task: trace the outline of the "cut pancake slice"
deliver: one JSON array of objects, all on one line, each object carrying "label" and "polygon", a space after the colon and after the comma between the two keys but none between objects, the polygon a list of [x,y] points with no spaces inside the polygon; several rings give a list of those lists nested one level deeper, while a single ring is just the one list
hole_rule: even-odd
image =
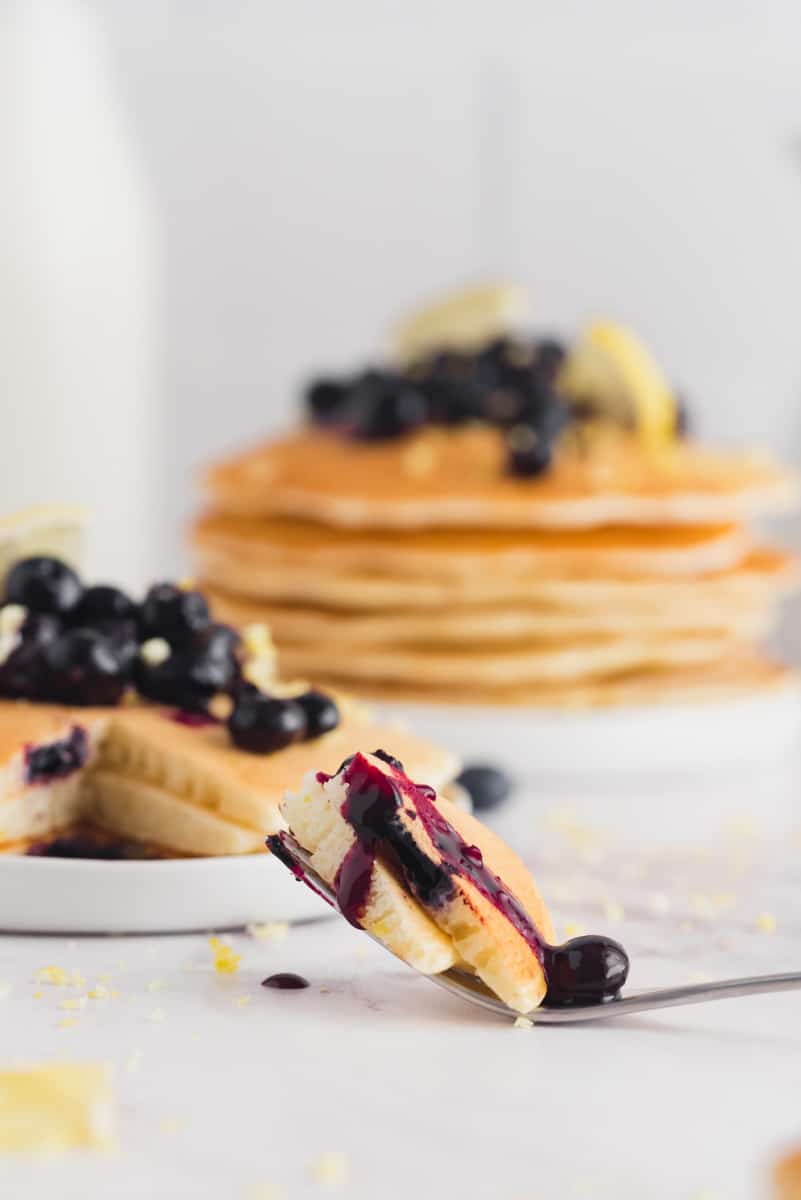
[{"label": "cut pancake slice", "polygon": [[543,962],[554,932],[546,908],[526,867],[499,838],[474,819],[428,789],[413,785],[396,759],[359,754],[333,778],[310,774],[298,794],[287,796],[282,809],[293,836],[312,857],[314,868],[335,891],[342,914],[377,937],[394,953],[423,972],[436,973],[459,963],[470,967],[508,1006],[525,1013],[541,1004],[547,988]]},{"label": "cut pancake slice", "polygon": [[394,532],[389,537],[383,531],[334,529],[299,521],[256,519],[212,513],[197,522],[192,535],[202,571],[205,555],[215,553],[265,568],[314,566],[342,574],[348,573],[460,580],[487,569],[508,576],[567,575],[696,575],[732,567],[742,561],[751,549],[752,539],[747,529],[741,525],[595,528],[574,530],[430,529]]},{"label": "cut pancake slice", "polygon": [[234,746],[223,723],[197,719],[153,706],[127,706],[106,710],[71,710],[43,704],[0,702],[0,852],[22,850],[65,831],[93,829],[170,853],[190,855],[224,855],[263,851],[265,836],[283,827],[278,807],[286,789],[309,769],[310,759],[333,772],[346,756],[390,737],[402,750],[420,778],[444,787],[459,770],[453,755],[412,734],[375,721],[362,706],[338,696],[339,727],[311,742],[296,743],[272,754],[250,754]]},{"label": "cut pancake slice", "polygon": [[[235,749],[223,724],[189,725],[170,719],[166,711],[144,706],[126,710],[121,720],[114,720],[104,750],[102,765],[116,775],[172,795],[202,810],[261,834],[261,838],[283,827],[278,809],[285,791],[309,768],[310,745],[303,741],[270,755],[251,754]],[[389,734],[400,744],[422,779],[440,787],[456,774],[456,757],[407,732],[390,730],[377,724],[362,707],[344,702],[341,707],[342,720],[336,729],[314,741],[314,762],[332,772],[348,754]]]},{"label": "cut pancake slice", "polygon": [[159,846],[173,854],[216,856],[252,853],[264,850],[264,833],[260,830],[239,825],[218,815],[213,811],[156,786],[106,770],[91,772],[85,781],[82,802],[82,817],[91,826],[139,844]]},{"label": "cut pancake slice", "polygon": [[469,577],[450,579],[386,575],[373,572],[339,571],[310,564],[264,566],[228,551],[205,551],[200,557],[204,590],[214,598],[219,596],[357,610],[410,609],[426,611],[478,606],[522,604],[536,606],[579,607],[597,612],[606,607],[648,606],[652,609],[684,607],[688,613],[707,600],[714,605],[726,606],[741,599],[747,602],[753,597],[774,597],[791,589],[796,583],[796,561],[790,554],[770,548],[757,548],[739,564],[725,570],[695,578],[658,574],[624,578],[613,574],[551,575],[542,572],[509,576],[491,569],[477,570]]},{"label": "cut pancake slice", "polygon": [[741,649],[739,642],[724,636],[691,634],[667,636],[570,639],[563,642],[518,643],[512,648],[476,645],[466,648],[419,649],[388,646],[369,646],[360,654],[351,646],[332,644],[309,647],[287,644],[281,648],[280,659],[284,673],[302,674],[315,670],[325,676],[388,683],[399,683],[423,689],[427,687],[514,687],[607,677],[642,668],[658,666],[685,666],[714,663]]},{"label": "cut pancake slice", "polygon": [[[754,455],[711,451],[688,442],[675,442],[651,451],[634,435],[612,432],[590,453],[564,447],[551,470],[535,479],[518,479],[506,473],[504,440],[499,430],[472,425],[463,429],[427,429],[404,438],[366,444],[321,430],[305,430],[261,446],[213,468],[206,476],[207,495],[218,511],[249,516],[284,516],[350,528],[415,529],[436,527],[576,529],[623,525],[714,525],[735,522],[765,512],[787,509],[797,501],[795,477],[769,460]],[[412,464],[424,454],[429,467],[423,473]]]},{"label": "cut pancake slice", "polygon": [[87,710],[77,715],[68,709],[19,703],[2,703],[0,707],[0,847],[20,843],[28,844],[74,825],[82,811],[81,779],[85,769],[96,762],[106,723],[105,717],[97,712]]},{"label": "cut pancake slice", "polygon": [[528,642],[533,638],[562,642],[572,637],[632,633],[647,635],[708,631],[715,635],[757,639],[766,634],[774,621],[776,600],[742,603],[721,609],[721,605],[697,603],[688,611],[662,606],[630,609],[606,605],[597,610],[586,609],[491,606],[456,609],[449,612],[391,611],[377,613],[239,601],[213,589],[206,589],[218,619],[240,626],[261,622],[267,624],[278,643],[311,649],[333,642],[363,650],[371,646],[439,646]]}]

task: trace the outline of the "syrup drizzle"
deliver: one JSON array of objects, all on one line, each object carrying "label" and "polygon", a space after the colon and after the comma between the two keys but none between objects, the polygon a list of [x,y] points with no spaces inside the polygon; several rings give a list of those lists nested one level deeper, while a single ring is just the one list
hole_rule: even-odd
[{"label": "syrup drizzle", "polygon": [[174,722],[192,728],[198,728],[211,726],[221,724],[219,719],[206,712],[197,712],[181,709],[171,711],[167,714],[168,718]]}]

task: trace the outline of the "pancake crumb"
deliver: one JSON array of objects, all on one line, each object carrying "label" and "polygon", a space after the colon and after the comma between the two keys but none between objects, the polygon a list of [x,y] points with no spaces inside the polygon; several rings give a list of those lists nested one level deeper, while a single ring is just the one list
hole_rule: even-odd
[{"label": "pancake crumb", "polygon": [[259,941],[278,942],[284,940],[288,934],[290,925],[286,922],[268,922],[266,923],[251,923],[246,928],[249,935]]},{"label": "pancake crumb", "polygon": [[606,920],[613,923],[620,922],[625,918],[625,911],[622,904],[607,899],[603,904],[603,908],[604,916]]},{"label": "pancake crumb", "polygon": [[147,1016],[147,1020],[152,1023],[162,1023],[166,1020],[166,1015],[163,1009],[158,1008],[151,1011]]},{"label": "pancake crumb", "polygon": [[755,921],[755,924],[758,931],[765,934],[771,934],[775,932],[777,927],[777,920],[774,914],[767,912],[763,912],[758,915]]},{"label": "pancake crumb", "polygon": [[349,1167],[347,1158],[343,1152],[325,1152],[317,1159],[312,1168],[312,1172],[315,1182],[324,1187],[333,1188],[341,1187],[347,1182],[349,1175]]},{"label": "pancake crumb", "polygon": [[269,1182],[260,1182],[249,1185],[246,1189],[244,1195],[244,1200],[284,1200],[286,1193],[280,1186]]},{"label": "pancake crumb", "polygon": [[235,998],[232,1002],[235,1007],[240,1008],[247,1007],[251,1001],[250,995],[244,994]]},{"label": "pancake crumb", "polygon": [[67,1030],[76,1027],[79,1023],[77,1019],[73,1018],[63,1018],[58,1024],[57,1028],[60,1030]]},{"label": "pancake crumb", "polygon": [[60,1001],[59,1006],[62,1010],[79,1011],[86,1007],[87,1001],[87,996],[81,996],[77,997],[68,997]]},{"label": "pancake crumb", "polygon": [[71,979],[70,974],[63,968],[56,966],[47,966],[36,971],[35,976],[36,981],[40,983],[44,983],[59,987],[65,987],[70,985]]},{"label": "pancake crumb", "polygon": [[518,1016],[513,1023],[513,1028],[518,1029],[530,1029],[534,1027],[534,1021],[524,1016]]}]

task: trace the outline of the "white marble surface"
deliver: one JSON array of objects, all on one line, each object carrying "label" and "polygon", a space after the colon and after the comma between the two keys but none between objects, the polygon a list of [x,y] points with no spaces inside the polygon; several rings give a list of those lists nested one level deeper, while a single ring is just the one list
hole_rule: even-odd
[{"label": "white marble surface", "polygon": [[[228,935],[243,959],[236,976],[215,976],[207,939],[202,935],[118,938],[0,936],[0,978],[11,988],[0,1002],[0,1060],[5,1064],[58,1059],[107,1060],[115,1064],[121,1150],[110,1158],[75,1155],[52,1161],[0,1160],[0,1196],[305,1198],[326,1195],[312,1168],[326,1151],[345,1154],[350,1176],[335,1194],[359,1199],[446,1195],[507,1200],[629,1200],[758,1200],[774,1154],[801,1135],[801,996],[764,997],[672,1011],[599,1026],[520,1030],[465,1007],[402,967],[343,922],[327,920],[293,928],[281,942],[262,942],[243,932]],[[500,826],[530,858],[560,927],[605,928],[625,942],[633,958],[632,984],[643,986],[801,967],[801,886],[798,771],[789,767],[739,779],[634,781],[600,792],[584,784],[557,795],[541,782],[504,814]],[[73,992],[35,984],[34,971],[50,963],[80,970],[89,986],[108,972],[120,998],[90,1001],[78,1014],[59,1007]],[[696,845],[668,846],[658,816],[682,806],[704,818]],[[651,810],[663,844],[622,837],[636,799]],[[266,974],[297,970],[313,983],[305,992],[278,992],[259,987]],[[761,913],[776,917],[774,933],[758,928]]]}]

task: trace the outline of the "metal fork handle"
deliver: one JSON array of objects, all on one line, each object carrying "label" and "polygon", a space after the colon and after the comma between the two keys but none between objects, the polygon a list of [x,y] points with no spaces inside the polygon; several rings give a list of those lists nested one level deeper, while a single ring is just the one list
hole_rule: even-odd
[{"label": "metal fork handle", "polygon": [[[801,971],[739,978],[668,988],[650,990],[616,1000],[595,1009],[595,1019],[618,1017],[630,1014],[683,1005],[755,995],[791,991],[801,989]],[[592,1019],[593,1009],[589,1008],[548,1010],[550,1020],[564,1021]]]}]

